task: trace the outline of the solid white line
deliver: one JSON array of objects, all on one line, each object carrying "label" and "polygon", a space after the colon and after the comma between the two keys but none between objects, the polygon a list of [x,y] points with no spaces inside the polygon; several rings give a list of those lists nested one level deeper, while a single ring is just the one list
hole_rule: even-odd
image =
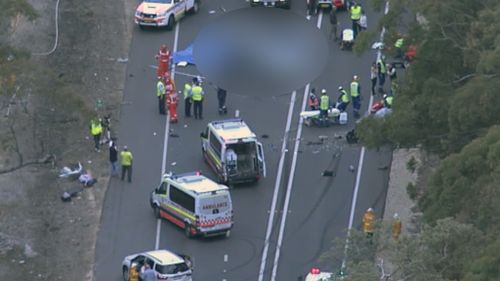
[{"label": "solid white line", "polygon": [[285,157],[287,152],[286,148],[289,135],[290,131],[291,123],[296,96],[296,91],[294,91],[291,97],[287,120],[281,151],[281,155],[278,168],[274,190],[271,208],[270,213],[268,220],[266,233],[263,252],[260,267],[258,281],[263,281],[266,261],[269,248],[270,240],[271,233],[273,224],[279,189],[281,182],[282,175]]},{"label": "solid white line", "polygon": [[[167,157],[168,145],[169,133],[170,121],[169,123],[170,117],[168,109],[167,114],[165,121],[166,121],[165,128],[164,141],[163,148],[162,161],[161,174],[161,178],[166,172],[166,167]],[[155,250],[159,249],[160,236],[161,232],[161,219],[157,219],[157,225],[155,243]],[[179,33],[179,28],[180,24],[177,22],[175,29],[173,52],[174,54],[177,50]],[[173,64],[171,74],[173,80],[175,76],[175,64]]]},{"label": "solid white line", "polygon": [[57,0],[55,8],[55,41],[53,47],[50,51],[46,52],[38,53],[33,53],[33,55],[49,55],[53,53],[56,49],[58,45],[58,37],[59,33],[58,22],[58,13],[60,0]]},{"label": "solid white line", "polygon": [[[353,224],[354,217],[357,201],[361,176],[366,148],[363,146],[361,149],[358,165],[355,184],[351,205],[349,220],[348,225],[348,231],[345,244],[344,251],[344,257],[342,263],[342,268],[345,268],[348,246],[349,248],[349,240],[351,231]],[[385,15],[389,12],[389,3],[387,0],[385,4],[384,15]],[[384,38],[385,31],[385,27],[383,27],[380,36],[380,42],[383,42]],[[370,94],[370,100],[368,108],[368,112],[369,112],[373,103],[373,95]],[[380,48],[377,52],[377,60],[380,59],[382,54]]]},{"label": "solid white line", "polygon": [[159,218],[157,221],[156,235],[155,244],[155,250],[158,250],[159,249],[160,237],[161,225],[161,221]]},{"label": "solid white line", "polygon": [[[275,281],[277,273],[280,255],[280,252],[283,240],[285,229],[286,222],[291,195],[292,191],[294,178],[298,155],[298,151],[300,144],[303,125],[303,119],[299,115],[299,120],[296,138],[294,148],[292,161],[290,173],[288,180],[284,206],[280,226],[276,249],[275,257],[272,270],[271,281]],[[303,100],[300,113],[305,110],[307,105],[308,96],[310,88],[310,83],[308,83],[304,90]],[[321,12],[318,17],[317,28],[320,29],[321,27],[323,13]]]}]

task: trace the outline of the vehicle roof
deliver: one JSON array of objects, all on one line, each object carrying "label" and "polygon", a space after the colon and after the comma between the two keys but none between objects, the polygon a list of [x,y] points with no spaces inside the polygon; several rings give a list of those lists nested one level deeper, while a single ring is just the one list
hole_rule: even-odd
[{"label": "vehicle roof", "polygon": [[172,179],[178,184],[187,190],[192,191],[196,193],[209,193],[215,191],[228,190],[228,186],[221,185],[202,175],[194,174],[190,174],[186,175],[181,175],[177,177],[174,176]]},{"label": "vehicle roof", "polygon": [[148,255],[157,260],[162,264],[164,265],[181,263],[185,261],[182,258],[175,254],[167,250],[157,250],[153,251],[149,251],[144,254]]},{"label": "vehicle roof", "polygon": [[305,281],[324,281],[331,280],[333,273],[326,272],[322,272],[318,274],[313,274],[309,273],[306,277]]},{"label": "vehicle roof", "polygon": [[214,130],[219,136],[225,140],[235,140],[243,138],[255,138],[256,136],[250,129],[244,121],[240,119],[227,119],[229,120],[214,121],[210,123]]}]

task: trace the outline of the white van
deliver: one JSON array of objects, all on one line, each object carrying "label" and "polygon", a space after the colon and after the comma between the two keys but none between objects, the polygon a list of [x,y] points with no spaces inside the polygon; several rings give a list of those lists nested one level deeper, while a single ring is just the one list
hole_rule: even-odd
[{"label": "white van", "polygon": [[229,237],[233,222],[233,213],[232,202],[228,187],[217,183],[202,175],[198,172],[190,172],[192,173],[177,174],[167,173],[163,178],[161,183],[151,194],[150,203],[157,218],[164,218],[184,229],[187,237],[200,236],[224,235]]},{"label": "white van", "polygon": [[228,184],[257,181],[261,178],[266,176],[266,169],[263,145],[258,140],[256,135],[247,125],[242,119],[226,119],[208,123],[206,130],[200,134],[202,141],[202,150],[204,158],[217,175],[220,182]]}]

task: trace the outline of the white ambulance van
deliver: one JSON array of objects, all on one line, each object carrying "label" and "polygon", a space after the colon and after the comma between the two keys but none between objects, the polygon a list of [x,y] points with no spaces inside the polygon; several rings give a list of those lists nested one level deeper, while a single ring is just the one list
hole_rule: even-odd
[{"label": "white ambulance van", "polygon": [[150,200],[151,205],[157,218],[163,218],[184,229],[185,235],[189,238],[196,236],[205,236],[224,235],[228,238],[233,224],[233,213],[232,202],[229,190],[227,186],[215,182],[204,176],[199,172],[190,172],[192,173],[175,174],[169,173],[164,175],[161,184],[151,193]]},{"label": "white ambulance van", "polygon": [[261,178],[266,176],[266,167],[263,146],[258,140],[256,135],[242,119],[226,119],[208,123],[206,130],[200,134],[202,141],[202,152],[205,160],[218,176],[220,182],[227,184],[258,181]]}]

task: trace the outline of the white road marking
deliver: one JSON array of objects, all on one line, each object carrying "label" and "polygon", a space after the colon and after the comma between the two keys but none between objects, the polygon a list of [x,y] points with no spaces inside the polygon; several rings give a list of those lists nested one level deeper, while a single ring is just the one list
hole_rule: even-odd
[{"label": "white road marking", "polygon": [[[170,121],[169,123],[170,117],[168,109],[167,111],[166,121],[163,149],[162,159],[161,178],[166,172],[166,167],[167,157],[168,145],[169,133]],[[159,249],[160,238],[161,230],[161,219],[157,219],[157,223],[155,243],[155,250]],[[180,23],[177,23],[175,29],[173,52],[174,54],[177,50],[178,43],[179,29]],[[175,64],[173,64],[171,74],[173,80],[175,76]]]},{"label": "white road marking", "polygon": [[278,196],[279,187],[280,187],[285,158],[287,150],[286,151],[287,142],[289,135],[290,131],[291,123],[296,96],[296,91],[294,91],[291,97],[286,126],[281,151],[281,155],[278,168],[274,190],[271,208],[270,213],[268,220],[266,233],[263,252],[260,267],[258,281],[263,281],[266,261],[269,248],[271,234],[274,218]]},{"label": "white road marking", "polygon": [[[344,253],[344,257],[342,263],[342,269],[344,269],[346,264],[347,252],[349,244],[349,240],[350,234],[353,224],[354,217],[357,201],[362,170],[366,148],[363,146],[360,153],[356,178],[351,205],[349,220],[348,225],[348,231],[345,244]],[[386,32],[385,27],[383,27],[380,36],[380,42],[383,42],[385,33]],[[385,4],[384,15],[385,15],[389,12],[389,3],[387,0]],[[370,99],[368,109],[368,115],[370,110],[373,103],[373,95],[370,95]],[[380,48],[377,52],[377,60],[380,59],[382,54]]]},{"label": "white road marking", "polygon": [[[285,228],[286,221],[289,210],[288,211],[291,196],[294,178],[298,155],[298,151],[300,144],[303,125],[303,118],[299,117],[299,122],[296,135],[292,161],[291,168],[286,190],[285,201],[281,221],[277,243],[275,257],[272,270],[271,281],[275,281],[277,273],[280,255],[280,251],[282,245]],[[304,90],[303,100],[300,113],[305,110],[307,105],[308,96],[310,88],[310,83],[308,83]],[[317,28],[320,29],[321,27],[323,13],[321,12],[318,17]]]}]

